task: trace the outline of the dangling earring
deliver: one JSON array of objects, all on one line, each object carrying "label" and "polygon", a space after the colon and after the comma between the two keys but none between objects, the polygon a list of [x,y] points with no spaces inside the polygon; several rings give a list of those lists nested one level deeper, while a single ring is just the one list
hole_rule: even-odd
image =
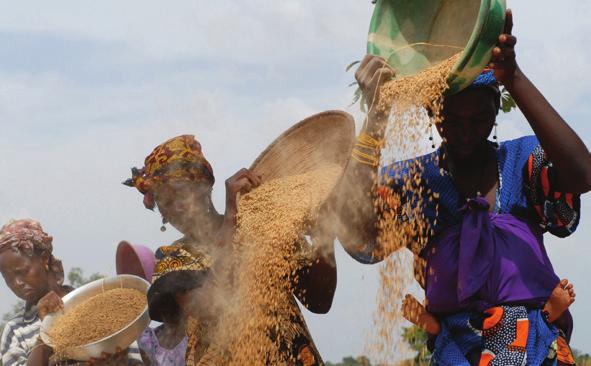
[{"label": "dangling earring", "polygon": [[166,230],[166,226],[165,226],[167,222],[168,221],[164,218],[162,218],[162,225],[160,229],[161,232],[165,232]]},{"label": "dangling earring", "polygon": [[431,148],[434,149],[435,149],[435,146],[433,134],[433,125],[432,122],[429,126],[429,132],[430,136],[429,137],[429,141],[431,141]]},{"label": "dangling earring", "polygon": [[211,208],[213,207],[212,196],[212,188],[211,188],[206,198],[206,205],[207,209],[206,210],[208,214],[211,213]]},{"label": "dangling earring", "polygon": [[499,145],[498,142],[498,128],[497,130],[498,123],[495,122],[494,127],[494,131],[493,138],[494,142],[497,146]]}]

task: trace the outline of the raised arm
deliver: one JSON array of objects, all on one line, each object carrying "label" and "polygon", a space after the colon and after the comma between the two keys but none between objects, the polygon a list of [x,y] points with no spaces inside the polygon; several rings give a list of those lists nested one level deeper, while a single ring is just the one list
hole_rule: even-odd
[{"label": "raised arm", "polygon": [[515,51],[516,37],[511,34],[513,25],[512,13],[508,9],[504,34],[499,37],[499,45],[493,50],[493,58],[490,66],[495,69],[495,76],[508,90],[527,119],[549,159],[553,163],[556,170],[561,190],[577,194],[585,193],[591,190],[591,154],[581,139],[558,113],[535,86],[526,76],[517,64]]},{"label": "raised arm", "polygon": [[376,56],[366,55],[355,75],[369,109],[368,115],[359,136],[359,140],[364,147],[356,146],[353,157],[348,164],[338,191],[335,204],[335,210],[338,217],[337,230],[337,236],[347,252],[361,262],[372,263],[382,259],[369,256],[376,246],[377,230],[377,217],[374,205],[373,191],[380,157],[379,143],[383,138],[388,115],[378,112],[374,106],[378,104],[379,92],[379,87],[394,76],[394,70],[389,67],[384,59]]},{"label": "raised arm", "polygon": [[261,184],[261,177],[247,169],[243,168],[225,181],[226,191],[226,208],[222,225],[219,232],[217,244],[221,247],[231,247],[236,229],[237,220],[236,216],[238,212],[238,193],[244,194],[257,187]]}]

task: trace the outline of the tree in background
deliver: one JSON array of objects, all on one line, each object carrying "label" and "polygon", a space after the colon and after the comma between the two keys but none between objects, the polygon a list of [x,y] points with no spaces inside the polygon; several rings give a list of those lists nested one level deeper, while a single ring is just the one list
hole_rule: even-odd
[{"label": "tree in background", "polygon": [[573,353],[575,360],[577,366],[591,366],[591,355],[585,353],[585,354],[578,350],[574,349],[573,348]]},{"label": "tree in background", "polygon": [[8,312],[4,314],[2,318],[2,322],[0,325],[0,330],[4,330],[4,325],[10,320],[16,317],[22,313],[24,309],[25,304],[24,301],[20,300],[17,303],[13,304],[12,309]]},{"label": "tree in background", "polygon": [[95,273],[91,274],[88,278],[84,277],[84,274],[82,269],[78,267],[73,267],[69,272],[67,277],[70,285],[75,288],[79,287],[83,285],[105,277],[105,276],[99,273]]},{"label": "tree in background", "polygon": [[368,358],[364,356],[362,356],[355,358],[351,357],[347,357],[343,358],[341,362],[335,364],[335,363],[328,362],[327,361],[326,366],[372,366]]},{"label": "tree in background", "polygon": [[[420,328],[415,326],[402,329],[402,337],[405,342],[407,342],[411,349],[416,352],[416,356],[412,359],[401,362],[398,366],[427,366],[430,364],[431,354],[427,347],[427,342],[428,338],[427,333]],[[368,358],[364,356],[361,356],[356,358],[350,357],[346,357],[339,363],[326,362],[326,366],[373,366]]]},{"label": "tree in background", "polygon": [[412,327],[403,328],[402,336],[403,340],[409,344],[410,348],[416,352],[416,355],[414,359],[408,360],[402,363],[403,366],[426,366],[430,364],[431,357],[431,353],[428,349],[427,343],[428,341],[428,336],[426,332],[422,329],[416,326],[410,326]]}]

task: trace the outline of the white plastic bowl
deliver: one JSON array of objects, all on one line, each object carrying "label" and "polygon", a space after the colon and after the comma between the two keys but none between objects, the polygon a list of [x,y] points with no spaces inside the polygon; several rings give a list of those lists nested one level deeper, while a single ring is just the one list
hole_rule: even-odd
[{"label": "white plastic bowl", "polygon": [[[64,310],[46,316],[41,325],[41,337],[44,343],[52,347],[48,334],[48,330],[62,317],[75,306],[94,296],[99,294],[104,291],[123,287],[124,288],[136,289],[146,295],[150,285],[146,280],[139,277],[131,275],[118,275],[118,276],[97,280],[87,284],[71,292],[63,297],[64,306]],[[103,352],[112,354],[116,352],[118,348],[125,349],[138,339],[142,332],[146,329],[150,322],[148,311],[148,305],[138,317],[125,327],[116,333],[95,342],[68,350],[66,357],[75,360],[82,361],[86,361],[92,358],[99,358]],[[92,324],[80,324],[81,327],[92,327]]]}]

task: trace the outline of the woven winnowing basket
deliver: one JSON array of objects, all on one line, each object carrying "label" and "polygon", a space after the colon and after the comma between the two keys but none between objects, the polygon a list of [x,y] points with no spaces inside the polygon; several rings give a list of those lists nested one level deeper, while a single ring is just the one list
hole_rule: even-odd
[{"label": "woven winnowing basket", "polygon": [[327,111],[309,117],[293,126],[286,131],[264,150],[251,166],[251,170],[261,175],[264,181],[292,175],[301,174],[320,168],[329,164],[337,164],[344,169],[349,160],[355,140],[355,128],[353,116],[341,111]]}]

